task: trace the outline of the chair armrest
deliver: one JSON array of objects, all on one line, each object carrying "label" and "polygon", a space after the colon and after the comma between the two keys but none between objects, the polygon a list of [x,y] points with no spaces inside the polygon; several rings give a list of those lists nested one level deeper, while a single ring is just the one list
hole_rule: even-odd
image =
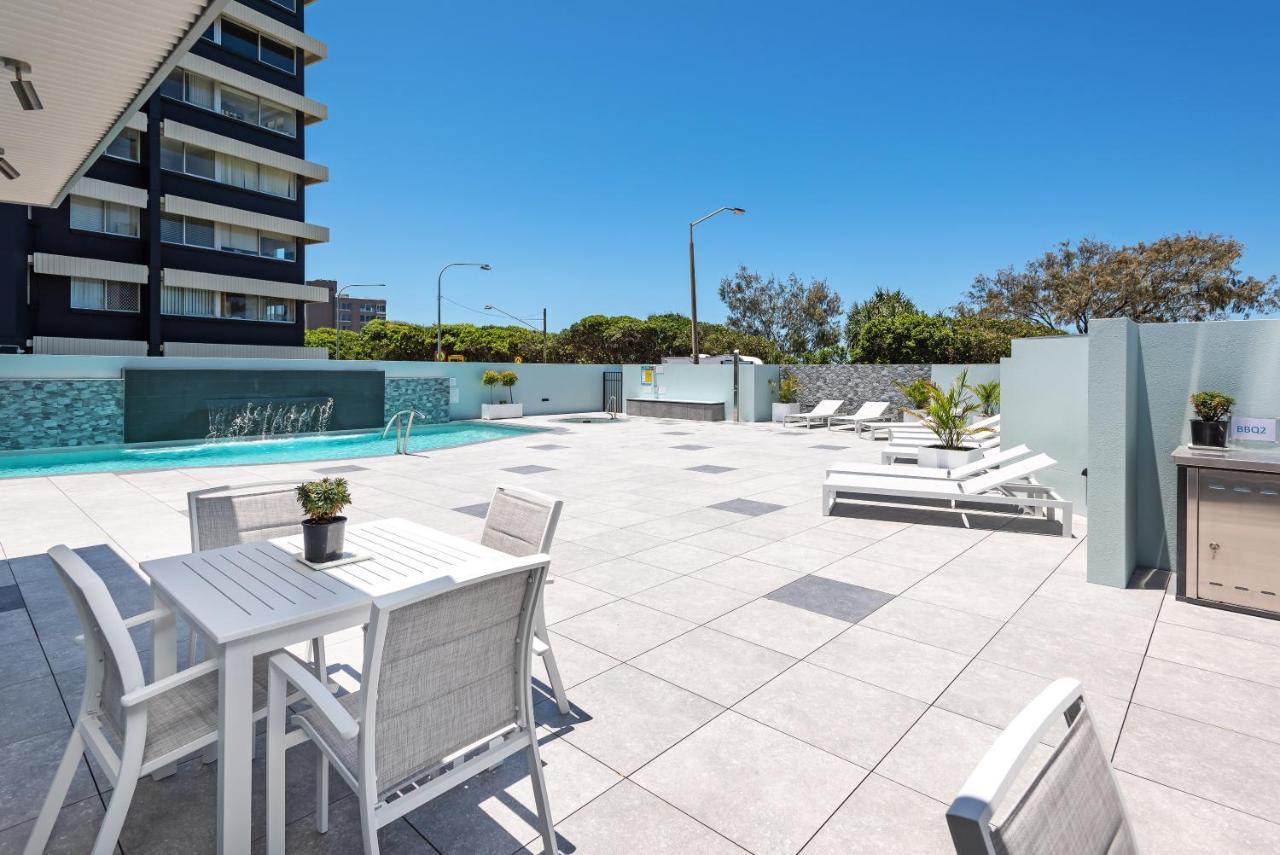
[{"label": "chair armrest", "polygon": [[295,658],[285,653],[276,653],[270,657],[268,667],[282,674],[290,684],[297,688],[310,703],[330,721],[343,738],[352,739],[359,734],[359,725],[328,689],[318,678]]},{"label": "chair armrest", "polygon": [[[171,614],[171,610],[164,608],[157,608],[127,618],[123,620],[124,625],[128,630],[144,624],[149,623]],[[77,644],[83,645],[84,639],[83,634],[77,634],[74,639]]]},{"label": "chair armrest", "polygon": [[122,696],[121,703],[123,707],[128,708],[147,701],[193,679],[215,672],[219,669],[218,661],[210,659],[165,678],[155,681]]}]

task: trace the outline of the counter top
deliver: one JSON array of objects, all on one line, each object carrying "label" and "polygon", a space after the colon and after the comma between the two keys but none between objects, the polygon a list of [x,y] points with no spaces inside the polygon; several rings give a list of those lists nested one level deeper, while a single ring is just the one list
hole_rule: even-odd
[{"label": "counter top", "polygon": [[1220,450],[1208,450],[1194,449],[1184,445],[1177,448],[1171,455],[1177,465],[1204,468],[1239,470],[1280,474],[1280,451],[1246,449],[1233,447]]}]

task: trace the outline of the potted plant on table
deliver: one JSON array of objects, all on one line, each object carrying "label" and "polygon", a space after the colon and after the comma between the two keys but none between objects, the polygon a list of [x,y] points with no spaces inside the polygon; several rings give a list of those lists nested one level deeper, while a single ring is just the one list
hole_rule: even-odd
[{"label": "potted plant on table", "polygon": [[490,403],[482,405],[482,419],[490,420],[522,417],[523,411],[522,404],[504,399],[497,403],[492,403],[494,386],[501,386],[507,390],[507,396],[512,396],[511,390],[517,383],[519,379],[517,373],[509,370],[500,372],[492,369],[484,372],[481,379],[482,384],[490,389]]},{"label": "potted plant on table", "polygon": [[936,386],[929,378],[918,377],[908,383],[904,384],[895,380],[893,384],[906,398],[911,406],[900,409],[901,418],[904,423],[916,423],[920,421],[918,412],[928,405],[930,400],[931,390],[937,390]]},{"label": "potted plant on table", "polygon": [[800,413],[800,404],[798,400],[800,391],[800,386],[798,381],[793,375],[785,374],[780,376],[778,380],[770,380],[769,385],[777,397],[778,401],[772,404],[772,421],[781,423],[785,421],[786,416]]},{"label": "potted plant on table", "polygon": [[1190,402],[1198,418],[1190,420],[1191,432],[1192,445],[1224,448],[1227,444],[1229,415],[1235,402],[1233,397],[1217,391],[1201,391],[1190,395]]},{"label": "potted plant on table", "polygon": [[351,501],[347,479],[326,477],[315,481],[304,482],[295,489],[299,504],[307,516],[303,523],[304,559],[309,562],[318,563],[335,560],[343,555],[346,517],[341,516],[341,512]]},{"label": "potted plant on table", "polygon": [[968,393],[967,372],[961,372],[949,389],[944,390],[930,382],[928,402],[913,413],[924,427],[936,435],[938,442],[919,449],[918,466],[950,469],[978,459],[983,452],[972,443],[972,438],[989,430],[985,428],[973,428],[969,419],[978,412],[980,406]]}]

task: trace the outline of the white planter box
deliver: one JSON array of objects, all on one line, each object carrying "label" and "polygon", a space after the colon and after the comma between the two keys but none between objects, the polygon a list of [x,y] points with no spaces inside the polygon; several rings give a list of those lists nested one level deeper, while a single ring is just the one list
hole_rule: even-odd
[{"label": "white planter box", "polygon": [[981,458],[983,454],[982,450],[977,448],[956,450],[930,447],[926,446],[919,449],[918,466],[948,470],[958,467]]},{"label": "white planter box", "polygon": [[901,420],[903,424],[919,424],[921,423],[919,418],[911,413],[905,411],[901,413]]},{"label": "white planter box", "polygon": [[772,403],[772,422],[784,422],[786,416],[800,413],[800,405],[798,402],[792,403]]},{"label": "white planter box", "polygon": [[515,418],[523,417],[523,408],[521,403],[513,403],[511,404],[482,404],[482,410],[481,417],[485,420],[493,420]]}]

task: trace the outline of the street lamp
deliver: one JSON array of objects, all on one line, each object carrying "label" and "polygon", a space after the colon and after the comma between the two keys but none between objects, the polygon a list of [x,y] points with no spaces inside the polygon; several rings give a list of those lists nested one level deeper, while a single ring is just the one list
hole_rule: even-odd
[{"label": "street lamp", "polygon": [[343,296],[352,288],[375,287],[386,287],[384,283],[370,283],[366,284],[355,284],[344,286],[335,291],[334,300],[335,350],[335,361],[340,360],[340,353],[341,339],[340,335],[341,329],[341,323],[338,312],[339,308],[338,304],[339,298]]},{"label": "street lamp", "polygon": [[699,364],[699,343],[697,322],[696,284],[694,242],[694,227],[703,222],[725,211],[738,215],[747,213],[743,208],[726,206],[718,209],[694,221],[689,223],[689,254],[690,276],[692,333],[691,337],[692,347],[692,364]]},{"label": "street lamp", "polygon": [[442,278],[446,270],[455,266],[475,266],[485,271],[492,270],[491,265],[487,263],[469,262],[451,262],[442,267],[437,278],[437,332],[436,361],[442,361],[443,357],[442,350]]},{"label": "street lamp", "polygon": [[[487,305],[483,308],[488,311],[496,311],[513,319],[527,326],[536,331],[538,330],[525,319],[516,316],[504,310],[493,305]],[[542,311],[543,357],[543,363],[547,363],[547,311],[545,306]]]}]

